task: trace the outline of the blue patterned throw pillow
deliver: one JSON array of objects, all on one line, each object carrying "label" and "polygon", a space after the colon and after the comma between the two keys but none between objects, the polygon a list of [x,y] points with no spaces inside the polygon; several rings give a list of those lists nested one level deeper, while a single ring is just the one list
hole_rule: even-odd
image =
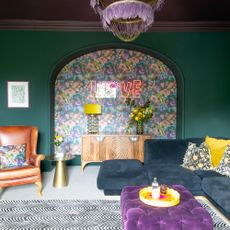
[{"label": "blue patterned throw pillow", "polygon": [[208,170],[212,169],[211,157],[209,149],[205,142],[201,143],[200,147],[195,145],[197,144],[189,142],[188,147],[184,156],[183,162],[182,166],[191,170]]},{"label": "blue patterned throw pillow", "polygon": [[218,166],[213,169],[215,171],[223,175],[230,177],[230,145],[228,145],[225,149],[224,154]]},{"label": "blue patterned throw pillow", "polygon": [[0,169],[8,168],[13,167],[17,167],[27,165],[26,161],[25,163],[26,144],[22,144],[20,145],[16,145],[0,146]]}]

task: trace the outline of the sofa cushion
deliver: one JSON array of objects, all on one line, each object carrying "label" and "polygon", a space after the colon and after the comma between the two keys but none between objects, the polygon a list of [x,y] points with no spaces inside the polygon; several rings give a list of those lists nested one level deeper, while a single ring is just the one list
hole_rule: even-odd
[{"label": "sofa cushion", "polygon": [[229,218],[230,216],[230,178],[226,177],[211,177],[207,178],[204,178],[202,181],[201,185],[204,192],[215,202],[223,209],[228,216]]},{"label": "sofa cushion", "polygon": [[186,151],[188,145],[188,141],[186,139],[182,140],[174,140],[176,139],[170,140],[169,139],[155,140],[150,139],[145,141],[144,146],[144,160],[145,166],[154,162],[155,164],[159,163],[160,164],[182,164],[183,162],[183,158]]},{"label": "sofa cushion", "polygon": [[201,188],[201,180],[199,176],[198,176],[190,170],[182,167],[183,166],[172,164],[165,165],[163,164],[151,164],[147,166],[148,176],[149,176],[149,180],[152,181],[154,177],[157,177],[159,184],[168,184],[166,185],[180,184],[187,188],[189,190],[195,195],[199,195],[203,194]]},{"label": "sofa cushion", "polygon": [[224,154],[225,148],[228,146],[226,145],[230,145],[230,140],[221,139],[213,138],[207,136],[205,139],[205,141],[209,148],[211,153],[212,162],[213,166],[214,167],[218,166]]},{"label": "sofa cushion", "polygon": [[200,177],[202,179],[208,177],[222,177],[224,176],[219,173],[212,170],[195,170],[194,173]]},{"label": "sofa cushion", "polygon": [[204,139],[206,138],[198,138],[192,137],[194,138],[187,138],[187,141],[190,142],[197,144],[195,145],[199,145],[206,140]]},{"label": "sofa cushion", "polygon": [[200,144],[202,145],[198,146],[194,143],[189,142],[188,147],[184,156],[183,162],[182,166],[189,169],[194,170],[201,169],[205,170],[209,170],[212,166],[210,152],[205,142],[204,142]]},{"label": "sofa cushion", "polygon": [[216,168],[214,168],[215,171],[223,175],[230,177],[230,145],[228,145],[225,150],[224,154],[219,164]]},{"label": "sofa cushion", "polygon": [[124,186],[131,185],[146,185],[149,183],[147,173],[145,168],[141,162],[137,160],[131,159],[119,159],[117,160],[107,160],[102,162],[100,168],[97,179],[97,185],[99,189],[110,190],[117,190],[121,191]]}]

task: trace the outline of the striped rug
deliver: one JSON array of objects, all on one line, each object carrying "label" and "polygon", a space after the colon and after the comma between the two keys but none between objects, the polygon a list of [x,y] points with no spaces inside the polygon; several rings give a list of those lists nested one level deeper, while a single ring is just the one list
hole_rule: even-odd
[{"label": "striped rug", "polygon": [[[2,200],[0,203],[0,230],[14,230],[18,229],[31,230],[39,229],[50,230],[56,230],[60,229],[67,230],[123,230],[120,212],[120,200],[34,200],[8,201]],[[230,226],[228,224],[212,207],[209,203],[202,199],[198,199],[202,206],[209,211],[213,219],[214,229],[219,230],[230,230]]]}]

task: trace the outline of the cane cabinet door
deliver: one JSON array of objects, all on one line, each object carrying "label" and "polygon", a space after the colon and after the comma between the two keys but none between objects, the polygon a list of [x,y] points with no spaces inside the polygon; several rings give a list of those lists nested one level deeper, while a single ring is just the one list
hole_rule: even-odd
[{"label": "cane cabinet door", "polygon": [[144,141],[152,137],[149,135],[82,135],[82,160],[81,164],[83,169],[86,164],[93,162],[101,162],[105,160],[114,159],[137,159],[143,162],[144,160]]}]

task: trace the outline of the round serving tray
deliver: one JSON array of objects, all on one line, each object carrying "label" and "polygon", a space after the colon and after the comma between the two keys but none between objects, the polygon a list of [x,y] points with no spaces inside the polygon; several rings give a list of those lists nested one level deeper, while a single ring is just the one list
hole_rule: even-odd
[{"label": "round serving tray", "polygon": [[139,197],[142,202],[149,205],[156,207],[169,207],[177,205],[180,201],[180,193],[175,190],[171,188],[168,188],[167,190],[167,194],[161,194],[159,199],[153,199],[152,196],[152,187],[145,187],[139,191]]}]

